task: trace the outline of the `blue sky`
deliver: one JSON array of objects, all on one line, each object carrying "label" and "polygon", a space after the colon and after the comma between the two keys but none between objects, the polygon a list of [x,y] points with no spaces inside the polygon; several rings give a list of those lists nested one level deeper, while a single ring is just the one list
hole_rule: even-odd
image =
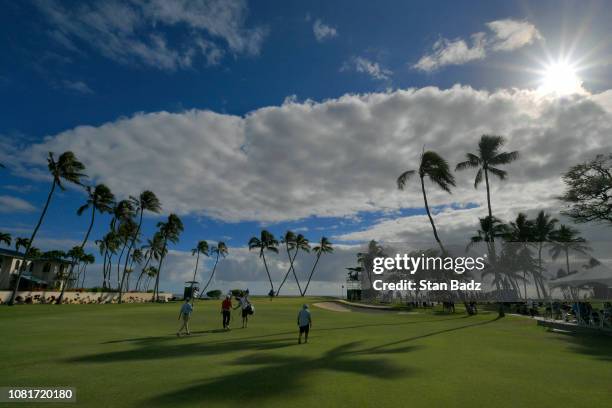
[{"label": "blue sky", "polygon": [[[566,56],[578,69],[582,98],[609,102],[611,51],[609,23],[612,13],[606,2],[475,2],[393,2],[339,1],[329,2],[267,1],[191,2],[187,10],[154,1],[114,2],[3,2],[0,18],[0,131],[5,169],[1,188],[0,229],[26,237],[46,196],[48,185],[38,174],[45,150],[67,147],[76,150],[88,139],[92,157],[79,155],[91,170],[92,180],[109,184],[120,195],[126,195],[128,183],[136,184],[132,195],[148,184],[185,219],[186,230],[176,250],[189,250],[198,239],[225,240],[232,246],[241,246],[264,226],[278,235],[289,228],[303,231],[314,240],[325,234],[348,244],[372,239],[409,239],[387,226],[392,221],[426,241],[426,231],[409,223],[423,215],[418,195],[406,200],[393,189],[393,177],[412,163],[409,154],[393,158],[390,150],[370,158],[364,156],[356,168],[329,166],[332,173],[352,172],[357,177],[310,184],[307,176],[328,165],[330,159],[310,168],[300,163],[306,153],[318,159],[335,150],[359,155],[360,148],[323,136],[316,146],[328,145],[321,153],[299,145],[300,141],[310,141],[320,129],[306,129],[307,122],[336,123],[338,130],[352,136],[355,117],[336,121],[341,114],[353,115],[354,106],[368,105],[371,121],[395,121],[394,92],[415,114],[411,124],[431,111],[431,121],[413,128],[431,136],[409,137],[403,148],[419,151],[423,146],[456,152],[450,141],[474,135],[468,146],[485,130],[517,134],[509,143],[519,145],[527,130],[496,122],[435,128],[435,113],[460,118],[491,109],[489,118],[510,109],[521,121],[531,109],[524,100],[534,97],[514,94],[504,103],[495,102],[513,89],[535,91],[543,80],[541,72],[552,61]],[[156,162],[157,173],[126,178],[119,174],[145,169],[146,151],[163,152],[159,140],[148,142],[146,122],[159,112],[168,112],[173,116],[156,118],[154,128],[187,151],[195,148],[188,129],[172,130],[186,122],[213,128],[211,118],[189,116],[209,111],[219,114],[223,129],[213,135],[216,150],[223,151],[221,138],[247,161],[258,159],[257,171],[247,162],[244,169],[262,176],[244,183],[251,197],[240,205],[238,192],[217,193],[224,187],[203,188],[209,178],[239,184],[241,176],[211,163],[220,153],[207,157],[204,142],[201,161],[196,157],[175,170],[169,168],[182,159],[159,154],[169,160]],[[39,246],[49,249],[79,241],[87,222],[74,214],[85,196],[72,189],[56,196],[42,230]],[[475,211],[483,204],[481,190],[462,194],[433,194],[434,206],[453,219],[453,211]],[[271,141],[289,138],[296,141],[291,160],[265,144],[260,133],[267,133]],[[260,188],[266,181],[266,168],[260,164],[269,160],[269,172],[279,175],[294,167],[297,175],[283,179],[267,193]],[[121,157],[108,153],[139,131],[141,149]],[[557,177],[562,164],[545,167],[540,164],[539,173]],[[389,175],[386,186],[378,186],[369,178],[379,171]],[[605,143],[597,139],[576,158],[586,157]],[[371,133],[368,140],[380,147],[388,142],[384,135]],[[559,120],[545,125],[539,135],[555,134]],[[550,196],[536,196],[532,199],[547,209],[552,207]],[[241,136],[228,136],[225,126],[241,127]],[[389,98],[380,109],[367,104],[375,98]],[[105,231],[107,220],[96,224],[94,239]],[[508,207],[502,198],[498,204],[508,215],[520,207]],[[145,235],[152,234],[156,218],[146,222]],[[326,201],[330,205],[305,205],[305,199]],[[429,85],[449,92],[426,94]],[[302,183],[304,192],[281,184]],[[266,198],[277,203],[271,211],[265,210]],[[160,184],[176,186],[175,190],[155,187],[155,179]],[[325,196],[344,189],[341,199]],[[432,103],[431,110],[419,112],[417,107]],[[358,93],[362,99],[342,100]],[[325,101],[338,101],[338,106],[325,105]],[[453,225],[448,234],[460,233]],[[206,173],[199,183],[197,172]]]}]

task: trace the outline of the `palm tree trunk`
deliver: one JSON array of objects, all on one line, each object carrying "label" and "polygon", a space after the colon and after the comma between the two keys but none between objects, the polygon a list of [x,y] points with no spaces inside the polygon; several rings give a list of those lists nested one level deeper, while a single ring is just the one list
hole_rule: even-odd
[{"label": "palm tree trunk", "polygon": [[446,254],[446,251],[440,240],[438,236],[437,229],[436,229],[434,221],[431,215],[427,199],[423,176],[421,176],[420,179],[425,208],[433,231],[434,237],[436,241],[440,247],[441,250],[443,255]]},{"label": "palm tree trunk", "polygon": [[294,262],[297,256],[300,247],[296,247],[296,250],[293,256],[293,258],[291,257],[290,252],[288,246],[286,248],[288,256],[290,262],[290,266],[289,269],[285,275],[283,280],[280,285],[277,291],[276,295],[277,297],[280,291],[280,290],[284,284],[290,272],[293,272],[294,277],[298,286],[299,291],[301,294],[301,289],[294,267]]},{"label": "palm tree trunk", "polygon": [[264,251],[262,249],[261,254],[264,264],[269,280],[271,286],[271,290],[274,291],[274,288],[267,264]]},{"label": "palm tree trunk", "polygon": [[[72,275],[74,268],[77,259],[76,258],[72,261],[69,272],[62,287],[61,293],[56,302],[58,305],[62,302],[66,287]],[[95,219],[96,207],[92,204],[92,213],[90,223],[88,229],[82,242],[80,246],[81,251],[82,251],[87,242],[93,227]]]},{"label": "palm tree trunk", "polygon": [[156,279],[154,288],[153,297],[152,301],[159,301],[159,276],[160,278],[162,264],[165,257],[167,245],[167,238],[164,238],[164,242],[160,259],[158,266],[158,270],[156,275]]},{"label": "palm tree trunk", "polygon": [[144,210],[142,207],[140,210],[139,222],[137,228],[137,229],[130,242],[125,260],[124,266],[123,273],[126,271],[131,252],[140,232],[141,227],[143,219],[143,214]]},{"label": "palm tree trunk", "polygon": [[54,179],[51,188],[48,195],[45,205],[37,223],[30,238],[26,247],[23,259],[16,280],[11,297],[8,303],[9,306],[14,304],[17,293],[22,275],[25,270],[27,261],[28,253],[32,245],[34,239],[40,227],[45,216],[53,194],[56,186],[56,183]]},{"label": "palm tree trunk", "polygon": [[150,254],[147,258],[145,264],[141,270],[140,274],[136,283],[135,290],[138,291],[139,285],[140,282],[149,263],[152,256],[152,254]]},{"label": "palm tree trunk", "polygon": [[302,297],[304,297],[308,288],[310,282],[315,270],[321,255],[321,252],[317,252],[317,257],[310,274],[309,277],[307,284],[304,289],[304,290],[301,294]]},{"label": "palm tree trunk", "polygon": [[[490,195],[490,189],[488,176],[488,172],[487,168],[484,168],[487,197],[488,213],[490,219],[492,223],[492,211]],[[490,238],[493,243],[494,241],[494,234],[490,234],[492,235]]]},{"label": "palm tree trunk", "polygon": [[194,300],[193,289],[195,278],[196,278],[199,261],[200,251],[198,250],[197,252],[196,263],[192,280],[191,287],[191,302],[192,306],[194,304]]},{"label": "palm tree trunk", "polygon": [[83,274],[81,285],[81,288],[84,288],[84,284],[86,275],[87,265],[85,265],[82,272]]},{"label": "palm tree trunk", "polygon": [[569,250],[566,246],[565,250],[566,260],[567,273],[569,276],[570,272],[569,255]]},{"label": "palm tree trunk", "polygon": [[200,293],[200,298],[202,297],[212,280],[214,276],[219,259],[220,254],[217,252],[216,260],[212,270],[211,276],[209,278],[206,284]]}]

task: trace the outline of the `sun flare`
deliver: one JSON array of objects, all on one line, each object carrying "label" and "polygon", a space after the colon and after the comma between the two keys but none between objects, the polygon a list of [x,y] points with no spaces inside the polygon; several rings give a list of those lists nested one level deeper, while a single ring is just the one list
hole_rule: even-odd
[{"label": "sun flare", "polygon": [[548,65],[542,72],[541,86],[538,88],[540,92],[547,95],[552,94],[558,96],[562,96],[586,92],[582,86],[582,81],[578,75],[574,66],[566,62],[556,62]]}]

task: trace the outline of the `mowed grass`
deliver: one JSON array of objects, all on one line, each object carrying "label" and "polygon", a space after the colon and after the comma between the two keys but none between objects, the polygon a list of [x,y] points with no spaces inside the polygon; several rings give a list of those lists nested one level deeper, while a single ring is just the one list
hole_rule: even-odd
[{"label": "mowed grass", "polygon": [[209,407],[257,406],[282,407],[402,406],[419,407],[593,407],[612,406],[612,338],[565,335],[548,332],[529,319],[509,316],[498,320],[493,312],[470,317],[463,314],[443,314],[433,311],[410,314],[391,312],[334,312],[311,307],[314,324],[309,344],[297,345],[296,315],[304,299],[274,299],[253,299],[257,309],[247,329],[241,329],[238,313],[234,317],[231,332],[222,331],[219,301],[201,301],[196,304],[190,337],[176,338],[179,304],[71,305],[43,305],[0,307],[1,339],[0,386],[76,386],[78,403],[69,406],[110,407],[204,406]]}]

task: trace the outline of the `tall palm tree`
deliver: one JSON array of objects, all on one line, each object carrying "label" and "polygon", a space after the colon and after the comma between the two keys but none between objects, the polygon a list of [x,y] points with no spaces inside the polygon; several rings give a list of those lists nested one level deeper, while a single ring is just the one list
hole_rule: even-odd
[{"label": "tall palm tree", "polygon": [[266,230],[262,230],[259,238],[253,237],[248,241],[249,250],[258,249],[260,258],[262,258],[271,287],[271,293],[274,293],[274,288],[271,277],[266,260],[265,255],[265,251],[269,251],[271,252],[278,253],[278,242],[275,238],[273,234]]},{"label": "tall palm tree", "polygon": [[570,251],[582,254],[586,254],[592,249],[586,245],[586,241],[583,237],[579,236],[579,231],[568,226],[561,224],[559,228],[551,233],[551,247],[549,251],[553,259],[559,258],[562,254],[565,255],[566,267],[566,271],[568,275],[571,273],[569,259],[569,255]]},{"label": "tall palm tree", "polygon": [[115,231],[111,229],[108,233],[104,235],[102,239],[95,242],[98,244],[100,253],[103,257],[103,288],[110,288],[110,282],[112,262],[112,257],[117,251],[119,247],[120,243],[119,236]]},{"label": "tall palm tree", "polygon": [[84,265],[83,267],[82,274],[81,287],[84,288],[84,284],[86,275],[87,266],[95,263],[95,258],[93,254],[89,253],[88,253],[83,256],[82,260]]},{"label": "tall palm tree", "polygon": [[[424,179],[428,177],[431,182],[450,194],[451,192],[450,187],[455,185],[454,177],[451,173],[449,167],[448,162],[435,152],[431,151],[424,151],[421,156],[420,165],[418,171],[425,208],[432,228],[434,237],[444,255],[447,252],[439,238],[435,224],[431,214],[427,198]],[[398,189],[403,190],[407,182],[417,171],[413,170],[407,170],[398,177],[397,182]]]},{"label": "tall palm tree", "polygon": [[157,225],[163,241],[162,251],[157,269],[153,300],[155,301],[159,301],[159,282],[163,261],[167,253],[168,243],[177,243],[180,235],[183,232],[184,228],[182,221],[176,214],[170,214],[166,222],[159,222]]},{"label": "tall palm tree", "polygon": [[[278,296],[280,291],[288,276],[290,272],[292,272],[300,293],[302,292],[298,277],[295,271],[295,260],[299,251],[310,252],[310,247],[309,240],[303,235],[299,233],[296,237],[291,231],[287,231],[284,238],[281,242],[285,244],[287,252],[288,257],[290,262],[290,266],[281,283],[277,291],[276,295]],[[290,255],[290,250],[294,250],[293,256]]]},{"label": "tall palm tree", "polygon": [[[527,218],[527,217],[524,213],[520,212],[514,221],[510,222],[509,233],[507,238],[510,242],[521,243],[521,250],[519,253],[522,259],[531,258],[528,243],[534,241],[534,229],[533,222]],[[523,276],[524,296],[527,300],[527,268],[523,268]],[[537,289],[536,277],[534,275],[534,283]]]},{"label": "tall palm tree", "polygon": [[140,281],[143,275],[147,274],[147,268],[152,260],[159,261],[163,248],[163,239],[160,233],[156,232],[153,236],[152,239],[148,239],[146,244],[141,248],[145,249],[144,256],[146,260],[144,265],[142,269],[136,284],[136,289],[138,289]]},{"label": "tall palm tree", "polygon": [[539,277],[538,282],[543,296],[547,298],[546,289],[543,280],[542,253],[543,247],[546,243],[551,241],[552,239],[551,235],[555,229],[558,220],[541,210],[533,222],[533,238],[534,242],[537,242],[538,248],[538,263]]},{"label": "tall palm tree", "polygon": [[220,241],[216,245],[211,248],[210,253],[216,256],[215,262],[210,276],[206,284],[200,293],[200,297],[202,297],[212,280],[215,274],[218,263],[220,258],[225,258],[228,253],[228,249],[225,243]]},{"label": "tall palm tree", "polygon": [[332,244],[326,237],[322,237],[318,245],[313,248],[313,250],[316,254],[316,259],[310,274],[306,285],[303,292],[301,294],[302,297],[305,296],[307,290],[317,265],[322,254],[325,254],[333,252]]},{"label": "tall palm tree", "polygon": [[[115,202],[114,194],[111,191],[105,184],[98,184],[93,188],[87,185],[86,189],[88,196],[86,203],[77,210],[77,215],[81,216],[85,211],[91,208],[91,216],[89,226],[80,247],[81,251],[84,249],[94,224],[96,212],[102,214],[107,213],[111,213]],[[66,280],[66,282],[70,281],[75,266],[75,262],[81,260],[78,258],[73,258]],[[57,304],[61,304],[65,290],[66,284],[62,285],[62,290],[57,300]]]},{"label": "tall palm tree", "polygon": [[117,233],[120,241],[122,249],[119,255],[117,262],[116,269],[118,284],[119,297],[121,298],[123,290],[123,286],[125,281],[125,274],[121,272],[121,261],[129,242],[136,233],[137,225],[135,221],[131,218],[127,218],[120,223],[118,227]]},{"label": "tall palm tree", "polygon": [[28,245],[25,249],[25,254],[22,265],[17,276],[12,293],[11,297],[8,303],[10,305],[14,304],[20,282],[27,260],[27,255],[29,248],[32,244],[43,221],[56,188],[65,189],[63,182],[72,183],[78,185],[82,185],[82,179],[87,176],[83,173],[85,167],[82,163],[78,161],[75,155],[70,150],[61,154],[56,161],[53,153],[49,152],[48,159],[48,169],[52,178],[52,183],[51,188],[48,194],[47,199],[37,223],[29,239]]},{"label": "tall palm tree", "polygon": [[158,275],[158,270],[157,268],[153,266],[149,266],[146,273],[147,275],[147,280],[145,286],[145,291],[148,291],[149,289],[150,283],[152,279]]},{"label": "tall palm tree", "polygon": [[[482,135],[478,145],[478,153],[466,153],[467,160],[456,165],[456,171],[472,168],[478,168],[474,181],[474,186],[476,189],[483,179],[483,173],[486,186],[488,211],[488,216],[493,218],[490,194],[489,172],[503,181],[507,176],[507,172],[496,167],[508,164],[518,159],[519,155],[518,151],[508,152],[500,152],[499,150],[503,147],[505,140],[503,136]],[[493,235],[491,240],[495,241]]]},{"label": "tall palm tree", "polygon": [[10,247],[12,242],[12,238],[10,234],[8,233],[4,233],[0,232],[0,243],[4,243],[6,245]]},{"label": "tall palm tree", "polygon": [[193,288],[197,273],[199,262],[200,253],[201,254],[208,257],[209,255],[209,246],[206,240],[202,240],[197,243],[196,247],[192,249],[192,256],[196,255],[196,262],[193,276],[190,289],[191,295],[191,302],[193,305],[194,301]]},{"label": "tall palm tree", "polygon": [[[138,215],[138,224],[134,235],[132,236],[128,246],[127,255],[125,259],[124,270],[128,267],[128,260],[130,259],[132,250],[140,233],[143,220],[144,211],[149,211],[158,214],[161,210],[161,205],[159,200],[153,192],[146,190],[141,193],[138,197],[129,197],[133,207]],[[120,298],[121,300],[121,293]]]}]

